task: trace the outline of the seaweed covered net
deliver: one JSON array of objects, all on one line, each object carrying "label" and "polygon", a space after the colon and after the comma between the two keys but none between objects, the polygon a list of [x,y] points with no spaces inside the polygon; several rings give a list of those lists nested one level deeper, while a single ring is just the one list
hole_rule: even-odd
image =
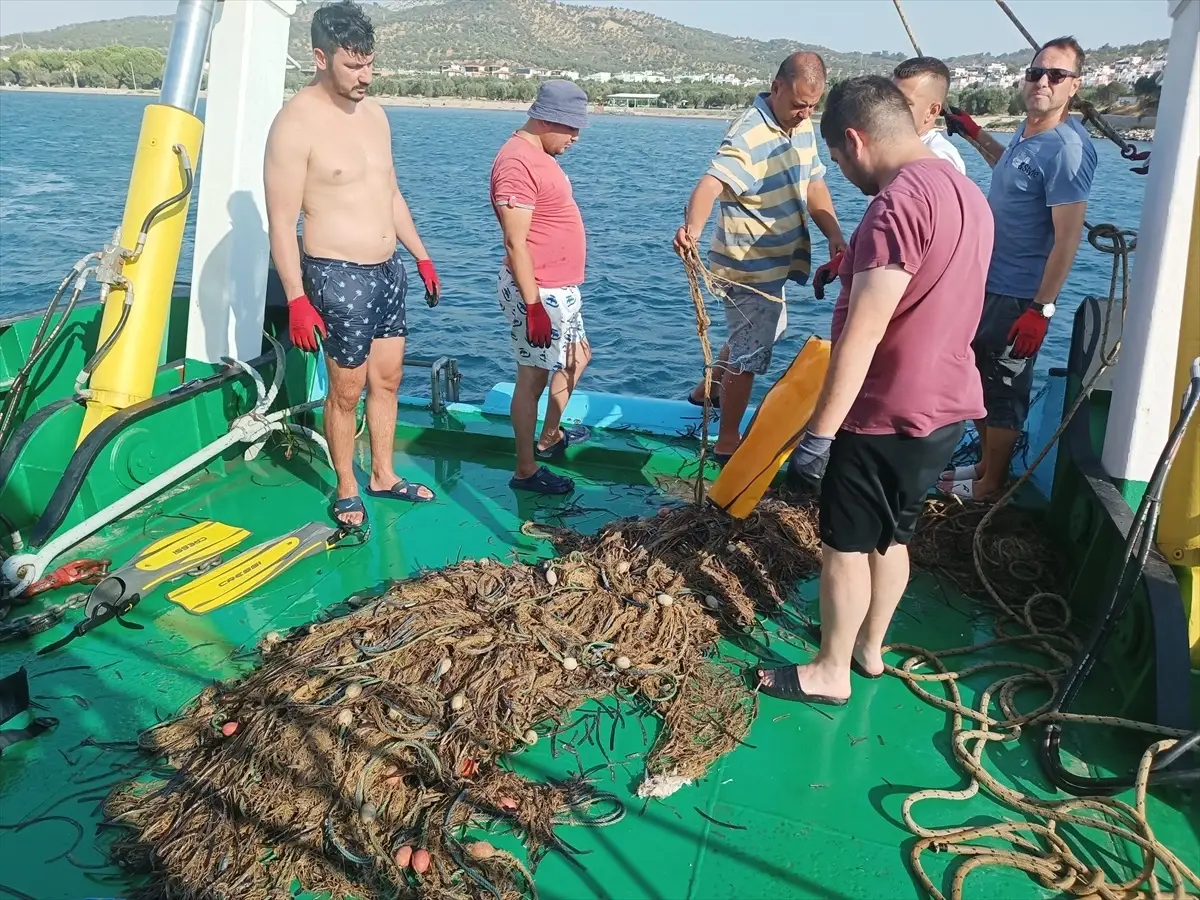
[{"label": "seaweed covered net", "polygon": [[722,628],[744,628],[782,603],[785,587],[817,570],[819,547],[813,510],[768,500],[744,522],[690,505],[643,520],[617,520],[592,538],[557,530],[545,532],[561,553],[551,564],[533,565],[471,560],[403,583],[345,615],[262,641],[263,665],[240,680],[208,688],[184,714],[141,735],[142,748],[166,759],[171,778],[125,784],[110,795],[105,812],[120,832],[111,849],[122,865],[151,874],[142,896],[255,900],[282,896],[294,882],[341,896],[518,897],[536,893],[531,875],[515,857],[487,845],[462,842],[467,825],[502,820],[520,834],[535,862],[549,847],[571,852],[553,828],[566,824],[605,824],[619,814],[620,802],[580,778],[538,785],[497,766],[502,757],[554,734],[575,707],[616,694],[661,717],[663,726],[647,757],[643,796],[658,796],[701,776],[750,731],[756,699],[739,674],[713,658]]}]

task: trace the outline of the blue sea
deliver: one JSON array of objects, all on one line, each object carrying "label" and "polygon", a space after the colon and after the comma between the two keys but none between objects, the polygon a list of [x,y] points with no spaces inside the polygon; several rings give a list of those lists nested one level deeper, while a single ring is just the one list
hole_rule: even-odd
[{"label": "blue sea", "polygon": [[[702,360],[684,269],[670,247],[691,190],[724,133],[725,120],[599,116],[563,159],[589,232],[587,281],[584,287],[585,321],[595,358],[582,384],[589,390],[681,397],[701,373]],[[61,278],[77,259],[104,244],[120,221],[141,115],[149,100],[142,97],[0,92],[0,317],[44,308]],[[497,148],[525,118],[520,112],[398,108],[388,108],[398,177],[424,241],[443,277],[443,302],[432,311],[410,294],[410,352],[424,356],[455,355],[464,376],[462,400],[479,400],[493,384],[514,377],[506,327],[495,298],[495,277],[502,255],[499,231],[486,198],[490,166]],[[1100,160],[1088,220],[1137,229],[1145,178],[1134,174],[1112,144],[1096,142]],[[1070,337],[1070,317],[1082,297],[1092,294],[1107,296],[1112,258],[1083,243],[1038,366],[1040,372],[1065,363]],[[787,337],[777,349],[771,375],[779,375],[810,333],[827,335],[834,291],[815,301],[810,288],[790,285]],[[835,206],[847,237],[863,213],[868,199],[842,178],[822,145]],[[986,191],[991,171],[968,145],[955,137],[973,179]],[[190,228],[177,275],[181,282],[190,278],[192,250]],[[725,333],[720,306],[712,305],[714,350]],[[814,257],[818,264],[829,258],[821,235],[814,229]],[[768,388],[771,378],[758,380],[758,397]]]}]

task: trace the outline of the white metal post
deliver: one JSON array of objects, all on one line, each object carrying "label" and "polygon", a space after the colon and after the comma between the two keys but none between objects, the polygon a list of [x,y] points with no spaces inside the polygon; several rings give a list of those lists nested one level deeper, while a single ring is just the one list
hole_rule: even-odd
[{"label": "white metal post", "polygon": [[1112,478],[1135,483],[1147,483],[1164,444],[1180,400],[1170,390],[1174,380],[1200,145],[1200,0],[1168,0],[1168,11],[1173,20],[1168,57],[1155,125],[1155,134],[1131,280],[1129,305],[1102,454],[1104,469]]},{"label": "white metal post", "polygon": [[200,180],[186,355],[190,359],[217,364],[223,356],[250,360],[261,353],[267,273],[270,256],[262,170],[266,139],[272,120],[282,105],[290,21],[297,0],[228,0],[220,3],[211,41]]}]

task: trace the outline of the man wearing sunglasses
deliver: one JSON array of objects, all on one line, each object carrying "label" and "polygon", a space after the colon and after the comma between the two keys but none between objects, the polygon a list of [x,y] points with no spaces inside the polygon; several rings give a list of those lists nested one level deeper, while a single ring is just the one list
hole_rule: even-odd
[{"label": "man wearing sunglasses", "polygon": [[1070,103],[1079,88],[1084,64],[1084,51],[1073,37],[1060,37],[1042,46],[1025,72],[1022,87],[1028,116],[1004,148],[963,112],[945,112],[948,129],[965,135],[977,146],[994,171],[988,198],[996,227],[983,314],[973,346],[984,389],[986,419],[976,422],[982,446],[980,463],[943,472],[940,490],[970,499],[984,499],[1004,489],[1012,454],[1028,414],[1034,365],[1055,309],[1055,302],[1071,270],[1081,240],[1088,198],[1097,162],[1093,141],[1079,121],[1069,115]]}]

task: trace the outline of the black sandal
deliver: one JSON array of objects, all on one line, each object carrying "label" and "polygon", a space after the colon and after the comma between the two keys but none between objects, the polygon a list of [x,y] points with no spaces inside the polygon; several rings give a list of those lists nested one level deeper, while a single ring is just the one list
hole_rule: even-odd
[{"label": "black sandal", "polygon": [[[757,691],[781,699],[813,704],[836,706],[845,706],[850,698],[837,698],[824,695],[810,694],[803,689],[799,682],[798,670],[795,664],[782,667],[767,668],[759,667],[755,670],[758,680]],[[770,671],[774,676],[771,684],[764,683],[763,676]]]},{"label": "black sandal", "polygon": [[[425,485],[409,481],[405,478],[401,478],[387,490],[375,490],[367,488],[366,493],[371,497],[390,499],[397,499],[414,503],[424,503],[431,502],[437,498],[437,494]],[[422,497],[419,492],[423,488],[429,491],[430,497]]]},{"label": "black sandal", "polygon": [[[870,674],[852,655],[851,660],[851,668],[854,673],[865,678],[874,680],[882,677],[882,675],[886,673]],[[821,641],[821,626],[817,623],[806,621],[803,626],[806,633],[820,646]]]},{"label": "black sandal", "polygon": [[[368,514],[364,504],[359,496],[347,497],[333,503],[330,509],[330,514],[337,525],[345,529],[362,532],[366,530],[369,526]],[[349,513],[362,513],[362,521],[356,524],[352,524],[342,520],[340,517]]]},{"label": "black sandal", "polygon": [[[719,412],[720,408],[719,393],[715,395],[710,395],[710,402],[709,404],[710,410]],[[697,400],[690,391],[686,397],[688,403],[694,406],[702,408],[704,405],[703,400]]]}]

